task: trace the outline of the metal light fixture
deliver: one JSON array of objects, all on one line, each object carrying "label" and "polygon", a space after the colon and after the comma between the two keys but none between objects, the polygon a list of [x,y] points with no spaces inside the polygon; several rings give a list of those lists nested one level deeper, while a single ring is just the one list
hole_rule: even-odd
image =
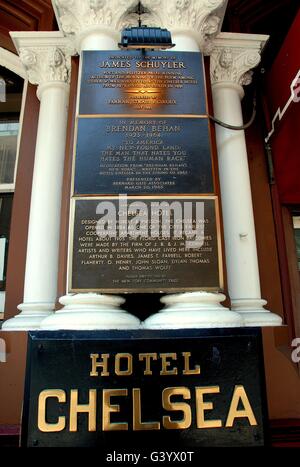
[{"label": "metal light fixture", "polygon": [[167,29],[143,26],[127,28],[122,31],[121,41],[119,44],[119,48],[128,50],[133,49],[135,50],[140,49],[168,49],[174,47],[175,44],[172,43],[171,34]]},{"label": "metal light fixture", "polygon": [[171,33],[167,29],[163,29],[159,27],[152,27],[142,26],[141,21],[141,16],[144,12],[141,2],[139,2],[136,12],[139,16],[139,25],[135,27],[131,27],[125,28],[122,32],[121,41],[118,46],[122,49],[129,50],[149,49],[154,50],[168,49],[176,46],[172,42]]}]

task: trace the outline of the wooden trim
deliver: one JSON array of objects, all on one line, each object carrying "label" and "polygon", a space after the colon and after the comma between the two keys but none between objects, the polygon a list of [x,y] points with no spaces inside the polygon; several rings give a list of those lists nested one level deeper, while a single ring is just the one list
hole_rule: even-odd
[{"label": "wooden trim", "polygon": [[292,294],[287,250],[286,241],[286,235],[283,217],[283,212],[279,197],[278,190],[276,185],[272,185],[271,191],[272,197],[274,217],[276,230],[278,255],[280,264],[281,285],[284,305],[284,312],[285,320],[288,326],[290,342],[296,335],[296,331],[294,319],[294,315]]},{"label": "wooden trim", "polygon": [[25,370],[26,366],[27,342],[28,332],[16,331],[5,332],[0,330],[0,338],[4,340],[6,349],[7,359],[7,363],[0,363],[0,427],[4,426],[9,427],[7,434],[11,433],[11,427],[21,424],[22,405],[23,403],[24,392]]},{"label": "wooden trim", "polygon": [[292,308],[295,333],[295,337],[300,337],[300,318],[299,314],[300,306],[300,283],[298,267],[297,260],[296,248],[294,235],[294,231],[291,212],[289,208],[284,206],[282,209],[282,214],[284,230],[287,255],[288,270],[289,274],[291,291]]},{"label": "wooden trim", "polygon": [[[285,321],[288,327],[288,332],[289,342],[291,342],[297,335],[296,325],[294,319],[295,313],[292,295],[287,246],[286,245],[286,236],[283,215],[283,211],[279,196],[278,190],[276,182],[276,177],[270,181],[270,189],[272,201],[274,222],[276,235],[277,248],[279,264],[282,296]],[[271,119],[268,104],[266,98],[266,92],[261,93],[261,100],[266,124],[267,128],[271,128]]]},{"label": "wooden trim", "polygon": [[270,2],[259,0],[230,0],[226,10],[226,13],[223,26],[223,30],[233,32],[250,33],[254,33],[259,30],[262,34],[262,25],[267,23],[275,14],[277,17],[286,16],[286,10],[288,10],[288,16],[297,12],[298,4],[293,0],[278,0]]},{"label": "wooden trim", "polygon": [[0,31],[0,46],[15,53],[15,48],[9,34],[10,31],[51,31],[57,29],[54,11],[50,0],[24,0],[16,2],[17,1],[0,0],[0,16],[1,20]]},{"label": "wooden trim", "polygon": [[21,426],[19,425],[0,425],[0,436],[19,436],[21,428]]},{"label": "wooden trim", "polygon": [[300,447],[300,419],[283,419],[281,420],[271,420],[270,425],[271,441],[272,447],[294,447],[292,448]]},{"label": "wooden trim", "polygon": [[26,260],[27,242],[32,183],[36,140],[39,111],[39,102],[36,96],[36,86],[28,84],[21,137],[14,199],[11,224],[7,271],[5,311],[5,320],[14,316],[18,313],[17,307],[23,300],[24,281]]},{"label": "wooden trim", "polygon": [[69,228],[70,199],[72,175],[73,150],[75,130],[77,94],[79,65],[79,57],[73,57],[72,59],[71,82],[69,104],[69,110],[67,131],[66,144],[66,151],[64,172],[63,181],[62,201],[61,210],[61,221],[60,238],[59,259],[58,286],[58,298],[66,294],[67,273],[68,261],[68,250]]}]

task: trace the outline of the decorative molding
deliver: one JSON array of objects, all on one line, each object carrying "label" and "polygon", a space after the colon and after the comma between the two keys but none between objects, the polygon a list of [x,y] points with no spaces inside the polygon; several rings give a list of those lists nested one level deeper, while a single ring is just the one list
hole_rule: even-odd
[{"label": "decorative molding", "polygon": [[[131,12],[133,13],[127,13],[121,18],[117,25],[117,31],[122,31],[124,28],[138,26],[139,22],[139,16],[137,13]],[[142,25],[145,25],[149,27],[162,27],[161,21],[159,17],[153,12],[146,12],[141,15],[141,21]]]},{"label": "decorative molding", "polygon": [[46,49],[42,47],[30,48],[21,48],[19,53],[21,60],[27,71],[29,80],[32,84],[36,84],[38,85],[54,81],[59,81],[65,83],[70,83],[70,74],[71,64],[70,55],[66,55],[65,51],[57,47],[51,47]]},{"label": "decorative molding", "polygon": [[249,85],[252,80],[253,69],[260,63],[261,57],[261,53],[269,37],[265,35],[256,35],[227,33],[220,33],[214,42],[214,47],[211,56],[211,81],[212,85],[219,83],[230,83],[240,86]]},{"label": "decorative molding", "polygon": [[24,79],[27,79],[27,75],[26,70],[19,56],[5,49],[0,47],[0,66],[3,66]]},{"label": "decorative molding", "polygon": [[[200,49],[207,55],[212,51],[214,37],[220,32],[228,0],[143,0],[142,4],[146,12],[141,16],[142,24],[149,26],[155,26],[168,28],[173,32],[182,31],[193,34],[198,41]],[[138,0],[52,0],[59,27],[65,36],[77,36],[89,30],[95,30],[95,27],[110,29],[119,32],[125,27],[138,25],[138,15],[133,11],[138,4]]]},{"label": "decorative molding", "polygon": [[54,32],[31,32],[21,33],[11,33],[15,45],[18,51],[20,59],[27,73],[30,83],[40,85],[52,82],[70,83],[71,57],[75,52],[68,39],[62,37],[61,33]]},{"label": "decorative molding", "polygon": [[210,55],[213,45],[213,40],[220,32],[228,1],[229,0],[143,0],[143,5],[149,12],[149,16],[153,18],[159,18],[158,26],[165,27],[171,30],[173,33],[183,31],[187,33],[189,32],[193,34],[197,40],[201,51],[206,55]]},{"label": "decorative molding", "polygon": [[15,51],[10,36],[9,38],[10,31],[50,31],[53,29],[54,21],[54,12],[50,0],[18,0],[14,1],[6,0],[1,0],[0,3],[0,34],[2,47],[15,53]]},{"label": "decorative molding", "polygon": [[128,13],[128,20],[130,25],[133,18],[132,13],[134,7],[138,4],[138,0],[52,0],[53,7],[56,15],[60,30],[67,36],[76,36],[96,26],[100,28],[109,28],[114,30],[118,30],[118,25],[122,19],[126,22],[126,16]]}]

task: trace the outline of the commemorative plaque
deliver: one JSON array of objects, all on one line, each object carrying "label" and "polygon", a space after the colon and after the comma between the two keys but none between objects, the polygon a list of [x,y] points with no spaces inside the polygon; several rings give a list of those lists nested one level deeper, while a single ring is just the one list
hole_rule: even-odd
[{"label": "commemorative plaque", "polygon": [[69,283],[70,292],[90,291],[111,293],[130,292],[150,292],[208,290],[222,290],[222,270],[220,248],[220,235],[218,221],[218,206],[216,197],[132,197],[116,197],[78,198],[73,201],[73,217],[70,248]]},{"label": "commemorative plaque", "polygon": [[198,447],[258,447],[266,444],[266,408],[261,337],[259,328],[239,329],[136,331],[91,331],[29,332],[29,340],[22,428],[22,447],[98,447],[98,462],[121,452],[136,452],[142,463],[159,450],[183,451],[187,448],[196,455]]},{"label": "commemorative plaque", "polygon": [[188,193],[203,194],[214,193],[214,188],[212,170],[210,134],[209,122],[207,118],[134,118],[114,118],[79,118],[78,123],[74,191],[75,195],[128,193],[127,194]]},{"label": "commemorative plaque", "polygon": [[80,115],[105,115],[110,114],[125,115],[175,115],[203,115],[207,114],[203,59],[202,54],[193,52],[135,51],[84,51],[79,112]]},{"label": "commemorative plaque", "polygon": [[81,82],[73,171],[68,278],[68,291],[76,293],[84,292],[115,293],[179,292],[204,290],[219,291],[223,289],[223,277],[219,214],[212,158],[213,137],[207,111],[206,88],[203,57],[201,53],[154,51],[83,51]]}]

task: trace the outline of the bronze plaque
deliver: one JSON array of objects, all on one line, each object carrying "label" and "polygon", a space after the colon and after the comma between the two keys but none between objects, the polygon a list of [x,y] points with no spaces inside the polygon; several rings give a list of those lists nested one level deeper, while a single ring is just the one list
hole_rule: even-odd
[{"label": "bronze plaque", "polygon": [[188,115],[203,115],[207,114],[203,58],[202,54],[197,52],[141,51],[83,51],[83,58],[80,103],[79,114],[84,115],[116,114],[137,115],[155,115],[181,114]]},{"label": "bronze plaque", "polygon": [[210,132],[208,118],[116,118],[111,118],[79,118],[78,123],[74,191],[74,195],[115,194],[123,193],[130,194],[185,193],[203,194],[214,193],[214,188],[212,170]]},{"label": "bronze plaque", "polygon": [[73,214],[70,250],[69,279],[69,292],[96,292],[111,293],[134,292],[164,292],[202,290],[219,290],[223,288],[218,206],[216,197],[185,196],[181,197],[118,197],[77,198],[73,200]]}]

